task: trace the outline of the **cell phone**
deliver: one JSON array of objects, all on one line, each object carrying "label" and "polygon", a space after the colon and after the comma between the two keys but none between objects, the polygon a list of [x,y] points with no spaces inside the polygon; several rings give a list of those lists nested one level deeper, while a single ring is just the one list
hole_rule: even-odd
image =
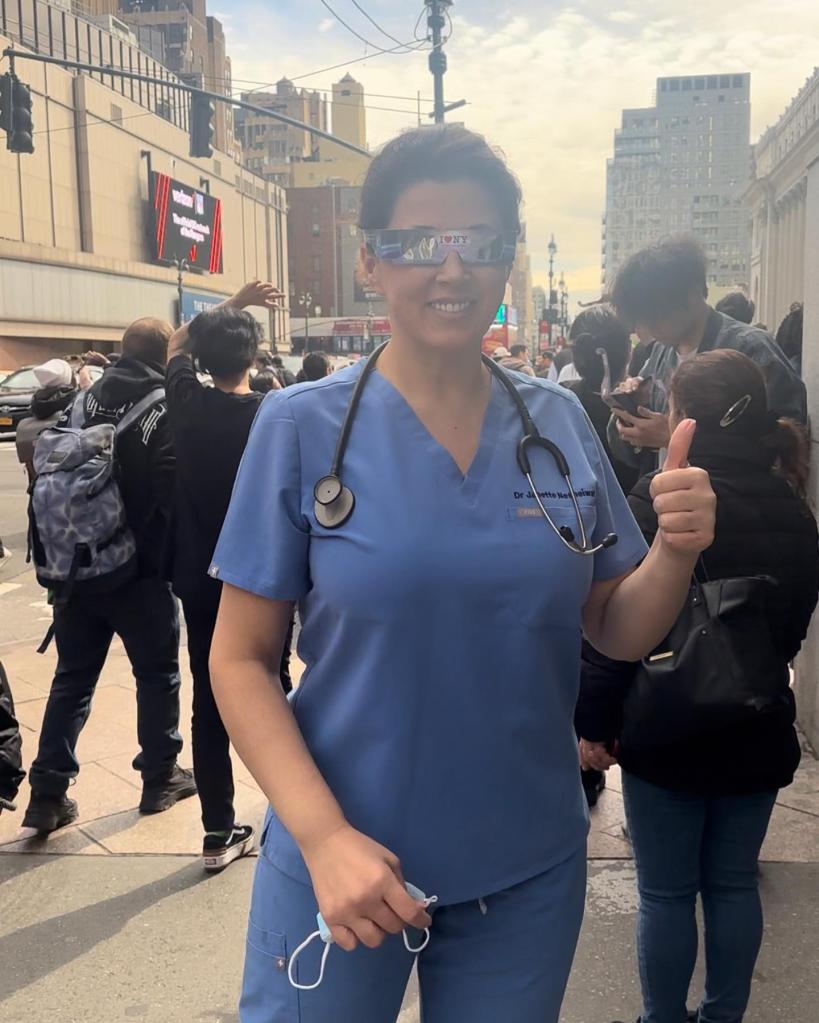
[{"label": "cell phone", "polygon": [[635,418],[644,418],[638,411],[639,407],[643,405],[643,401],[638,394],[622,393],[624,394],[611,394],[604,400],[610,408],[624,411]]}]

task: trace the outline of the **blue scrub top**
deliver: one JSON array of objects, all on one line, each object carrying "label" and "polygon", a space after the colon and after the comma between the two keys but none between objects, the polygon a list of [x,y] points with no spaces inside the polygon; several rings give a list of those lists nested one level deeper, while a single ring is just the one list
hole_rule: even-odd
[{"label": "blue scrub top", "polygon": [[[360,364],[321,380],[269,394],[256,417],[211,570],[221,581],[270,599],[299,601],[302,627],[297,651],[307,667],[291,705],[307,745],[349,822],[399,855],[406,879],[450,904],[490,894],[531,878],[569,857],[586,839],[588,819],[581,787],[573,719],[579,684],[582,609],[593,581],[619,577],[643,559],[647,549],[590,423],[573,394],[544,380],[511,374],[541,433],[558,444],[568,459],[588,530],[596,542],[615,531],[620,542],[591,558],[569,552],[543,520],[515,459],[522,423],[507,391],[494,378],[479,447],[467,477],[428,432],[396,388],[376,370],[365,387],[341,473],[356,498],[355,512],[342,528],[327,531],[315,520],[313,487],[329,468]],[[535,481],[557,523],[578,531],[571,501],[551,456],[539,450],[532,457]],[[296,844],[273,816],[265,850],[288,876],[310,883]]]}]

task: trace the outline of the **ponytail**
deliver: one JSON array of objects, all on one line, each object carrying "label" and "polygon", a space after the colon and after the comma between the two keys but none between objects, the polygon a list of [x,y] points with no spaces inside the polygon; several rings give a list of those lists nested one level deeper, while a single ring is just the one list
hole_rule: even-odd
[{"label": "ponytail", "polygon": [[807,431],[793,419],[780,418],[774,423],[772,431],[764,441],[771,446],[776,455],[775,472],[788,481],[799,496],[805,498],[810,468],[810,451]]}]

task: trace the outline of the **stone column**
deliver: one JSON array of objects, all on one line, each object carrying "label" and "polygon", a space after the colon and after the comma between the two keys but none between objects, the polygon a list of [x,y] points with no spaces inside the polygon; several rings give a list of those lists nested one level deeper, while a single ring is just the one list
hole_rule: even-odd
[{"label": "stone column", "polygon": [[[814,425],[814,435],[811,441],[812,471],[809,496],[814,509],[819,508],[819,394],[819,272],[819,159],[809,167],[807,177],[805,235],[806,239],[804,285],[805,306],[803,362],[803,377],[807,386],[809,415]],[[795,686],[799,720],[814,748],[819,750],[819,615],[815,615],[801,654],[797,660]]]}]

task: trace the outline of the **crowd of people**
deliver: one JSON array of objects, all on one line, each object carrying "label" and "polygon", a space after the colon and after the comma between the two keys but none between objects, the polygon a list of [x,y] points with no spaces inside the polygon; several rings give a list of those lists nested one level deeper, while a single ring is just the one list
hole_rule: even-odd
[{"label": "crowd of people", "polygon": [[[619,763],[640,896],[637,941],[644,1023],[741,1023],[762,938],[757,860],[778,792],[792,782],[800,757],[789,674],[819,597],[819,535],[805,498],[808,467],[806,391],[800,377],[802,311],[796,305],[774,339],[741,293],[710,306],[704,252],[692,238],[665,239],[629,258],[605,299],[575,317],[566,351],[548,353],[533,367],[523,345],[482,357],[482,340],[504,294],[520,228],[518,182],[485,140],[459,125],[402,134],[374,157],[361,195],[361,275],[387,301],[393,337],[367,360],[335,373],[323,353],[307,354],[298,380],[261,348],[262,334],[249,306],[273,307],[284,298],[272,285],[256,282],[180,329],[150,317],[132,323],[101,378],[83,391],[70,367],[47,362],[20,452],[31,479],[32,554],[39,579],[52,593],[58,662],[33,763],[24,825],[46,834],[78,819],[68,788],[79,771],[75,748],[114,634],[121,637],[136,676],[141,812],[157,813],[198,792],[202,811],[204,868],[216,872],[255,847],[254,827],[235,819],[231,741],[269,800],[254,881],[240,1014],[243,1023],[395,1020],[416,955],[425,1019],[557,1023],[585,903],[587,821],[611,767]],[[0,674],[0,809],[10,810],[23,775],[9,681]],[[193,686],[192,771],[179,765],[179,600],[184,616]],[[705,915],[706,981],[698,1009],[686,1007],[697,952],[697,896]],[[296,612],[305,676],[294,692],[288,664]],[[324,976],[331,943],[340,951]]]}]

